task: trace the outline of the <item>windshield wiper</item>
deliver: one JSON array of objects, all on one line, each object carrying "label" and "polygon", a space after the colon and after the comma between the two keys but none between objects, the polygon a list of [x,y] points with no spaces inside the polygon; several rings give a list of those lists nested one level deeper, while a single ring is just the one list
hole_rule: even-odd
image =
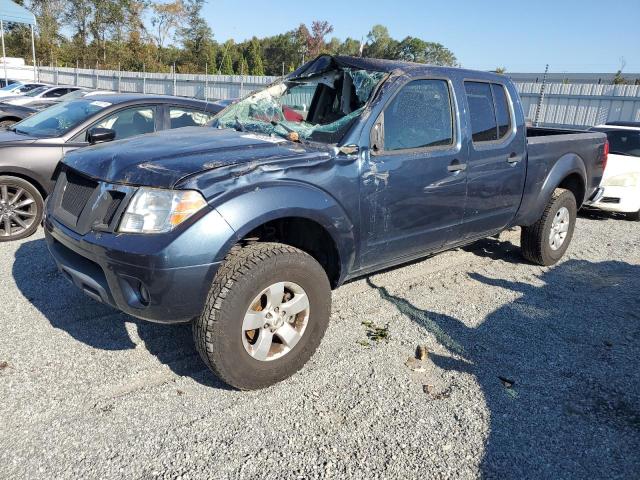
[{"label": "windshield wiper", "polygon": [[297,138],[297,140],[293,140],[287,136],[286,138],[290,140],[290,141],[294,141],[306,146],[307,144],[306,140],[304,140],[298,132],[282,123],[272,120],[270,123],[275,127],[281,126],[279,127],[281,127],[290,134],[294,134]]}]

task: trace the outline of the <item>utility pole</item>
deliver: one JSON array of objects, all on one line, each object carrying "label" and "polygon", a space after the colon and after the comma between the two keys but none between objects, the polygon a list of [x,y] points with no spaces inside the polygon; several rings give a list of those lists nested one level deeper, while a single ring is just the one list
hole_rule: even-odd
[{"label": "utility pole", "polygon": [[543,77],[540,91],[540,95],[536,109],[534,121],[534,126],[537,127],[539,126],[539,122],[540,114],[545,95],[545,90],[547,78],[549,67],[547,63]]},{"label": "utility pole", "polygon": [[176,82],[176,66],[174,61],[172,68],[173,70],[173,95],[176,96],[177,83]]}]

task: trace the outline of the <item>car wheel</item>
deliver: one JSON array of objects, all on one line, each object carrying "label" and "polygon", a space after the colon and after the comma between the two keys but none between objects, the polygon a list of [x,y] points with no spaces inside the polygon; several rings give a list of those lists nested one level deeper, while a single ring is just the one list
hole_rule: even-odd
[{"label": "car wheel", "polygon": [[40,193],[36,187],[22,178],[7,176],[0,176],[0,242],[13,241],[31,236],[37,229],[42,219],[44,202]]},{"label": "car wheel", "polygon": [[291,376],[309,360],[321,341],[329,322],[331,301],[331,288],[325,271],[315,259],[303,251],[287,245],[275,243],[254,243],[242,248],[235,247],[220,267],[212,284],[203,313],[193,324],[195,344],[206,365],[224,382],[243,391],[267,387]]},{"label": "car wheel", "polygon": [[5,129],[17,123],[15,120],[2,120],[4,121],[0,121],[0,129]]},{"label": "car wheel", "polygon": [[636,221],[640,221],[640,209],[638,212],[632,213],[627,214],[627,217],[631,220]]},{"label": "car wheel", "polygon": [[528,260],[539,265],[548,266],[552,265],[559,261],[566,251],[571,241],[575,227],[577,212],[576,200],[572,192],[561,188],[555,190],[541,217],[536,223],[521,230],[521,249],[524,257]]}]

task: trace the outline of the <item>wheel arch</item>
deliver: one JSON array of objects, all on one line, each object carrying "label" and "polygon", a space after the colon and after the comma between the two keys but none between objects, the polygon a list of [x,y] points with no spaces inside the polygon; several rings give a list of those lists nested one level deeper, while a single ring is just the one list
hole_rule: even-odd
[{"label": "wheel arch", "polygon": [[[282,185],[255,189],[226,201],[215,208],[235,232],[235,242],[268,241],[278,241],[301,249],[311,255],[323,265],[334,288],[341,284],[355,262],[356,241],[353,224],[344,210],[333,197],[321,190],[308,185]],[[234,244],[228,243],[219,254],[224,256]]]},{"label": "wheel arch", "polygon": [[34,176],[20,170],[7,169],[0,167],[0,177],[5,177],[7,176],[19,178],[32,184],[38,191],[44,200],[48,195],[47,191],[44,187],[41,181],[40,181]]},{"label": "wheel arch", "polygon": [[568,153],[559,158],[553,165],[542,181],[534,201],[527,205],[519,212],[514,225],[526,226],[535,223],[541,216],[546,206],[552,197],[554,191],[558,188],[564,188],[572,192],[576,199],[577,208],[579,209],[585,201],[587,180],[587,173],[584,160],[578,155],[574,153]]},{"label": "wheel arch", "polygon": [[21,118],[13,116],[7,116],[3,117],[0,117],[0,122],[11,121],[18,122],[22,120]]}]

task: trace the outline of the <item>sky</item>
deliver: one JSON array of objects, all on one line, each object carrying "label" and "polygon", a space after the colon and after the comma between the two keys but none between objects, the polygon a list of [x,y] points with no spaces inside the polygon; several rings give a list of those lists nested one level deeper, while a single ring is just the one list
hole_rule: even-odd
[{"label": "sky", "polygon": [[530,0],[492,1],[454,0],[326,0],[316,1],[268,0],[209,0],[203,13],[213,30],[216,39],[221,42],[230,38],[239,41],[256,36],[269,36],[291,30],[301,23],[309,24],[314,20],[328,20],[334,27],[333,36],[343,39],[349,36],[359,39],[365,38],[372,25],[380,23],[387,26],[392,37],[399,39],[410,36],[440,43],[454,52],[463,67],[484,70],[504,67],[510,72],[542,72],[548,62],[550,72],[615,72],[621,67],[621,57],[627,62],[623,72],[640,73],[640,0]]}]

